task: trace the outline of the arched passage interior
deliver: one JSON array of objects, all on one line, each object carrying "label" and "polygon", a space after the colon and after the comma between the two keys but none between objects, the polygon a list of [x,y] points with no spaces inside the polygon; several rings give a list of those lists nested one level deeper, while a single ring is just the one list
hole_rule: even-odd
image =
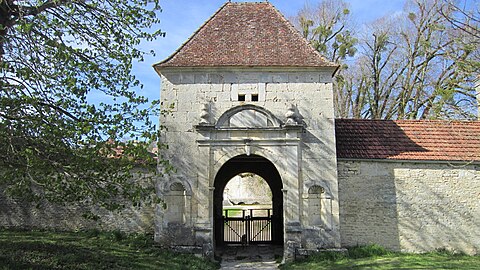
[{"label": "arched passage interior", "polygon": [[273,208],[272,225],[272,244],[283,244],[283,196],[282,189],[283,187],[280,175],[274,164],[265,158],[257,155],[240,155],[229,160],[219,170],[215,178],[214,187],[214,225],[215,245],[220,246],[224,245],[223,238],[223,228],[222,211],[223,193],[228,181],[238,174],[247,172],[257,174],[265,180],[269,186],[272,192],[272,204]]}]

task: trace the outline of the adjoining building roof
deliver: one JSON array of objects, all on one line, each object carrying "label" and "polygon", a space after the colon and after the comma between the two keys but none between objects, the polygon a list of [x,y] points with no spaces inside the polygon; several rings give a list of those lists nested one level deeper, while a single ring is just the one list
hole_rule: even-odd
[{"label": "adjoining building roof", "polygon": [[270,2],[249,2],[243,3],[227,2],[209,19],[172,55],[165,60],[153,66],[157,68],[168,67],[293,67],[337,67],[337,65],[328,61],[316,51]]},{"label": "adjoining building roof", "polygon": [[337,158],[364,159],[416,160],[447,161],[480,161],[480,121],[439,121],[417,120],[369,120],[347,119],[336,119]]}]

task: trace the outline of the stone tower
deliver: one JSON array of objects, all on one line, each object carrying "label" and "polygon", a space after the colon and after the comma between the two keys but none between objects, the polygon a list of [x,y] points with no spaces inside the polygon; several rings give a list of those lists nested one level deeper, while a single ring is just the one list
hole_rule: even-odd
[{"label": "stone tower", "polygon": [[167,176],[158,181],[157,190],[165,205],[157,208],[155,239],[160,243],[192,249],[211,256],[217,247],[223,244],[222,196],[226,183],[237,174],[247,172],[255,173],[265,179],[273,193],[272,243],[284,245],[286,259],[291,258],[296,250],[340,247],[339,210],[332,84],[332,77],[338,66],[329,62],[313,49],[273,5],[267,2],[245,3],[227,2],[208,20],[170,57],[153,66],[161,78],[162,87],[161,98],[163,108],[171,111],[159,120],[166,127],[160,139],[169,146],[160,153],[175,169]]}]

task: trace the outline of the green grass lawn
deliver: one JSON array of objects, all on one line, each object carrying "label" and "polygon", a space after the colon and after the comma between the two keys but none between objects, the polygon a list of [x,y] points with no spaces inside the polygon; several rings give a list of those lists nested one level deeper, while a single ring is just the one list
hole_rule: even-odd
[{"label": "green grass lawn", "polygon": [[191,255],[176,254],[153,246],[153,240],[151,236],[139,235],[127,235],[117,232],[106,233],[94,232],[48,232],[0,230],[0,269],[203,269],[217,269],[217,264],[208,261]]},{"label": "green grass lawn", "polygon": [[[139,235],[126,235],[116,232],[105,233],[95,232],[52,232],[0,230],[0,269],[203,269],[216,269],[219,265],[194,256],[178,254],[155,247],[151,236]],[[480,269],[480,256],[469,256],[444,252],[436,252],[424,254],[406,254],[391,252],[377,246],[351,248],[347,255],[336,253],[322,253],[303,260],[281,266],[282,270],[297,269],[428,269]]]},{"label": "green grass lawn", "polygon": [[363,247],[353,248],[349,250],[348,255],[344,255],[337,253],[325,253],[312,256],[307,259],[284,265],[280,268],[283,270],[297,269],[330,269],[334,270],[361,269],[406,269],[463,269],[480,269],[480,256],[470,256],[459,254],[452,254],[448,252],[435,252],[423,254],[407,254],[403,253],[389,252],[382,248],[377,246]]}]

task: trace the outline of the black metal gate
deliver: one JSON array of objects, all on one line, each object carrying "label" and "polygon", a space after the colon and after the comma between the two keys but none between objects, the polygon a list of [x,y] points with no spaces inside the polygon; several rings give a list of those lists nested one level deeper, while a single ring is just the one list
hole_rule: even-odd
[{"label": "black metal gate", "polygon": [[270,243],[272,242],[272,222],[273,218],[272,213],[272,209],[224,209],[223,220],[223,239],[226,244],[240,244],[244,245]]}]

